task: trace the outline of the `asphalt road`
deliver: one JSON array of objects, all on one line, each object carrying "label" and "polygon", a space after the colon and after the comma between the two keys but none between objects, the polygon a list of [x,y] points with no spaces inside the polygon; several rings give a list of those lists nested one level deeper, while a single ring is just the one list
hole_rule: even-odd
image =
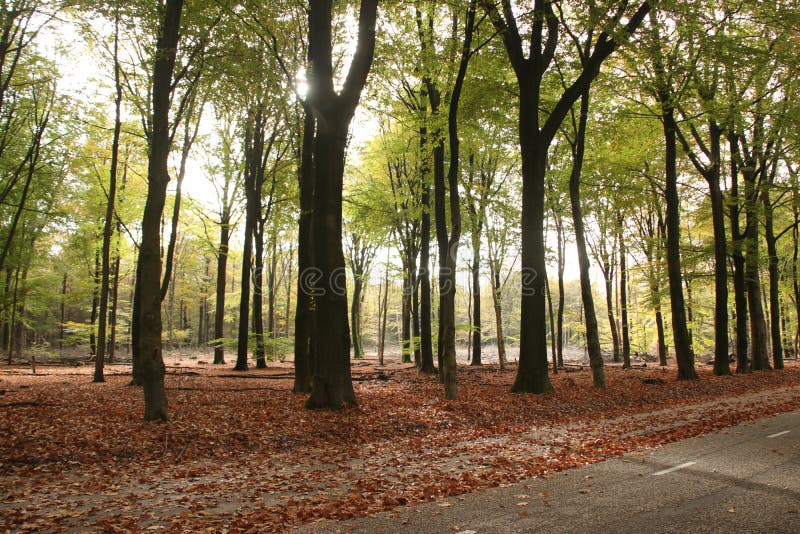
[{"label": "asphalt road", "polygon": [[800,533],[800,411],[726,429],[717,433],[673,443],[648,453],[634,454],[542,478],[447,499],[441,502],[403,508],[373,517],[335,523],[331,522],[309,525],[297,531],[309,533],[337,532],[380,533],[454,533],[471,534],[528,532],[545,533],[621,533],[770,532]]}]

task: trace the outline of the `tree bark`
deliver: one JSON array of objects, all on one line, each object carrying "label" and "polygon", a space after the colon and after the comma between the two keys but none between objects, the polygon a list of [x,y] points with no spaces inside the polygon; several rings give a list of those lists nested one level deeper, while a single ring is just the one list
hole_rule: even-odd
[{"label": "tree bark", "polygon": [[631,369],[629,326],[628,313],[627,276],[628,276],[626,259],[627,253],[624,238],[624,219],[619,213],[617,218],[618,226],[619,268],[620,270],[620,307],[621,321],[622,349],[623,369]]},{"label": "tree bark", "polygon": [[169,178],[167,163],[170,150],[169,120],[170,95],[172,87],[172,77],[179,37],[180,19],[184,0],[166,0],[161,31],[156,44],[156,53],[154,65],[152,98],[153,102],[152,130],[148,169],[148,193],[143,215],[137,274],[140,302],[140,320],[138,365],[135,370],[143,386],[145,403],[144,420],[167,420],[167,400],[164,384],[165,371],[162,354],[161,339],[162,324],[160,307],[161,253],[160,221],[166,198],[166,189]]},{"label": "tree bark", "polygon": [[309,393],[311,389],[313,356],[314,310],[313,289],[314,279],[308,276],[313,274],[313,246],[312,225],[314,186],[313,144],[316,124],[312,111],[307,104],[303,106],[303,131],[298,178],[300,213],[298,220],[298,244],[297,248],[298,264],[298,276],[295,321],[294,356],[295,375],[293,389],[294,393]]},{"label": "tree bark", "polygon": [[[739,178],[738,164],[735,157],[731,157],[730,165],[731,183],[729,210],[730,210],[733,269],[733,279],[736,322],[736,342],[737,374],[746,374],[752,371],[748,351],[749,344],[748,317],[748,307],[746,283],[744,250],[745,237],[740,228],[740,202],[738,182]],[[736,135],[731,133],[728,137],[730,153],[735,154],[738,149],[738,141]]]},{"label": "tree bark", "polygon": [[569,188],[572,217],[579,263],[580,283],[588,353],[593,375],[593,383],[595,388],[605,388],[605,377],[599,337],[599,332],[591,285],[589,256],[587,250],[584,224],[580,199],[580,185],[585,148],[585,136],[588,117],[589,93],[588,88],[581,96],[580,103],[579,120],[573,150],[573,165],[569,181]]},{"label": "tree bark", "polygon": [[341,278],[346,273],[342,245],[342,189],[348,129],[371,66],[375,43],[375,24],[377,12],[377,0],[362,0],[359,13],[357,46],[350,68],[340,95],[334,89],[332,57],[331,0],[311,0],[309,12],[309,45],[312,75],[309,89],[309,105],[319,117],[313,145],[314,183],[313,206],[313,258],[320,275],[319,297],[315,299],[316,324],[324,327],[316,328],[313,339],[315,347],[314,376],[311,395],[306,404],[308,408],[340,408],[344,403],[356,404],[350,370],[350,339],[347,312],[346,284]]},{"label": "tree bark", "polygon": [[101,274],[99,303],[98,342],[96,355],[93,382],[104,382],[104,371],[106,344],[106,330],[108,310],[111,252],[111,241],[114,231],[114,221],[117,186],[117,173],[121,124],[121,110],[122,92],[118,54],[119,32],[119,15],[118,10],[115,14],[114,56],[114,76],[116,92],[115,99],[115,121],[112,139],[108,194],[103,232],[101,259]]},{"label": "tree bark", "polygon": [[477,227],[472,229],[472,245],[473,253],[471,269],[472,281],[472,295],[473,305],[471,341],[471,366],[479,366],[482,364],[481,357],[482,346],[481,315],[480,265],[480,251],[481,229],[482,223],[478,220]]},{"label": "tree bark", "polygon": [[682,380],[698,378],[694,366],[694,356],[687,326],[685,305],[683,293],[680,253],[680,203],[677,186],[676,149],[676,127],[673,110],[668,103],[670,99],[665,95],[661,95],[662,117],[665,142],[665,178],[666,214],[667,268],[670,292],[673,338],[678,366],[678,378]]}]

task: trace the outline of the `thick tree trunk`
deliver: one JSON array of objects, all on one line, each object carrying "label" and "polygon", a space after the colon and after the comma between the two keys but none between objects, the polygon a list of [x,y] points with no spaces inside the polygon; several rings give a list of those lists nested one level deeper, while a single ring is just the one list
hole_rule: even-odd
[{"label": "thick tree trunk", "polygon": [[[547,345],[547,320],[545,294],[545,248],[543,223],[544,219],[544,187],[547,164],[548,143],[542,139],[538,127],[538,108],[531,102],[521,96],[520,101],[519,132],[522,160],[521,272],[522,276],[519,364],[512,392],[545,393],[553,389],[548,376]],[[534,94],[533,77],[520,77],[520,95]]]},{"label": "thick tree trunk", "polygon": [[347,295],[344,281],[333,280],[345,272],[345,262],[342,247],[342,199],[344,164],[348,122],[330,108],[325,114],[327,120],[318,122],[314,146],[315,178],[313,210],[314,254],[315,267],[319,270],[321,285],[319,295],[315,300],[316,308],[315,312],[317,324],[325,326],[316,330],[314,338],[315,370],[311,395],[306,405],[310,408],[340,408],[344,403],[357,404],[351,378],[350,353],[350,335],[347,311]]},{"label": "thick tree trunk", "polygon": [[172,79],[179,36],[180,18],[184,0],[166,0],[163,24],[156,46],[152,97],[153,103],[152,132],[148,171],[148,193],[143,215],[137,274],[140,301],[139,350],[136,372],[143,387],[145,403],[144,420],[167,420],[167,400],[164,384],[165,371],[162,354],[161,339],[162,326],[160,285],[161,277],[161,228],[160,222],[166,198],[166,189],[169,179],[167,163],[170,150],[169,129],[169,113]]},{"label": "thick tree trunk", "polygon": [[309,106],[319,115],[313,146],[313,261],[319,274],[320,286],[315,302],[316,329],[313,336],[314,350],[314,375],[311,395],[306,404],[308,408],[340,408],[344,403],[357,404],[351,377],[350,352],[350,335],[348,323],[346,281],[340,279],[345,272],[345,264],[342,246],[342,200],[345,153],[349,127],[372,62],[375,42],[375,22],[377,14],[377,0],[362,0],[359,11],[358,38],[353,59],[341,93],[337,95],[334,89],[332,55],[331,0],[311,0],[309,12],[309,46],[312,69]]}]

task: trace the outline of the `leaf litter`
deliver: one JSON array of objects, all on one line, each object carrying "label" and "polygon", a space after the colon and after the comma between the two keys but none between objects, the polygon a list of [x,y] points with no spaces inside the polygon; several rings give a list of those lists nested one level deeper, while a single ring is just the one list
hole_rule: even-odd
[{"label": "leaf litter", "polygon": [[[672,368],[629,371],[607,367],[608,390],[593,390],[589,371],[551,376],[556,392],[544,395],[521,395],[509,393],[515,370],[500,371],[492,366],[459,369],[460,401],[446,402],[436,380],[408,367],[362,368],[354,385],[360,405],[335,412],[304,410],[305,396],[291,393],[291,376],[283,366],[236,375],[208,367],[166,375],[171,419],[168,423],[143,423],[141,390],[128,386],[130,376],[110,373],[105,384],[92,384],[88,372],[41,367],[39,376],[13,367],[0,374],[5,404],[0,411],[0,527],[14,531],[229,531],[284,531],[298,525],[322,519],[349,519],[428,500],[451,506],[444,498],[511,483],[638,451],[800,407],[800,366],[790,362],[785,370],[717,378],[703,368],[700,381],[678,382]],[[641,381],[642,377],[664,380],[657,387]],[[576,387],[560,387],[567,377]]]}]

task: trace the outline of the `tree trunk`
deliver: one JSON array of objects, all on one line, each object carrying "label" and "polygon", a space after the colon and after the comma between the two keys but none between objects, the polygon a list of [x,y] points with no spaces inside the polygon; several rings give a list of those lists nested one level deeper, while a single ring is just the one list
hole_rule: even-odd
[{"label": "tree trunk", "polygon": [[[748,354],[749,341],[748,320],[748,305],[746,291],[745,259],[743,254],[745,237],[740,228],[740,199],[738,193],[738,165],[736,158],[732,157],[730,164],[731,184],[729,210],[730,209],[733,269],[733,279],[736,322],[736,351],[737,363],[736,374],[749,374],[752,370]],[[728,139],[731,153],[736,153],[738,141],[734,134],[730,134]]]},{"label": "tree trunk", "polygon": [[121,110],[122,90],[120,78],[118,55],[119,27],[119,15],[118,10],[115,14],[114,58],[114,76],[116,92],[115,101],[115,121],[112,139],[108,194],[104,224],[101,258],[101,271],[98,334],[98,341],[93,382],[104,382],[104,372],[106,341],[106,329],[108,310],[111,251],[111,240],[113,236],[116,195],[117,191],[117,173],[121,124]]},{"label": "tree trunk", "polygon": [[346,283],[339,283],[338,277],[346,271],[342,244],[342,200],[345,153],[349,127],[372,62],[375,42],[375,23],[377,12],[377,0],[362,0],[359,13],[357,45],[348,75],[340,94],[334,91],[332,56],[331,0],[311,0],[309,12],[309,44],[312,69],[309,103],[319,117],[313,148],[314,180],[313,209],[313,259],[320,276],[319,297],[315,299],[316,330],[314,334],[315,355],[314,376],[311,395],[306,404],[308,408],[340,408],[344,403],[357,404],[351,377],[350,354],[350,335],[348,322]]},{"label": "tree trunk", "polygon": [[569,181],[569,187],[571,210],[579,264],[581,296],[585,326],[587,348],[593,375],[593,383],[595,388],[605,388],[606,384],[599,338],[598,324],[591,287],[590,267],[585,235],[585,230],[580,199],[580,185],[585,147],[585,137],[589,103],[589,93],[588,88],[581,96],[580,103],[579,120],[573,152],[573,165]]},{"label": "tree trunk", "polygon": [[229,247],[230,215],[226,202],[224,202],[223,210],[220,222],[220,243],[217,258],[217,270],[215,296],[214,339],[214,359],[213,363],[216,365],[225,364],[224,353],[224,327],[225,305],[228,251]]},{"label": "tree trunk", "polygon": [[160,221],[166,198],[166,189],[169,179],[167,163],[170,150],[169,127],[169,113],[172,79],[179,36],[180,18],[184,0],[166,0],[163,24],[156,46],[152,96],[153,103],[152,132],[150,147],[148,173],[148,193],[143,215],[137,274],[140,300],[138,358],[138,364],[135,370],[143,386],[145,403],[144,420],[167,420],[167,400],[164,384],[165,371],[162,354],[161,339],[162,326],[160,309],[161,253]]},{"label": "tree trunk", "polygon": [[250,289],[252,268],[253,226],[254,220],[257,216],[248,207],[246,216],[244,234],[244,243],[242,255],[240,304],[239,305],[239,323],[237,339],[237,359],[233,370],[240,371],[248,371],[248,346],[250,311]]},{"label": "tree trunk", "polygon": [[492,279],[492,296],[495,315],[496,341],[498,353],[499,369],[504,370],[507,363],[506,358],[502,319],[502,312],[501,287],[500,274],[496,268],[492,267],[491,277]]},{"label": "tree trunk", "polygon": [[361,339],[360,322],[360,310],[362,299],[363,281],[362,274],[354,276],[354,283],[351,307],[352,341],[354,354],[354,359],[364,359],[364,353]]},{"label": "tree trunk", "polygon": [[564,331],[563,332],[564,317],[565,292],[564,283],[565,259],[565,251],[566,241],[564,238],[564,232],[562,214],[558,213],[555,217],[556,219],[557,241],[557,256],[558,290],[557,322],[556,335],[556,343],[557,363],[562,368],[564,364],[563,359]]},{"label": "tree trunk", "polygon": [[669,99],[661,94],[662,117],[665,140],[665,161],[666,167],[665,176],[666,214],[667,268],[670,292],[673,338],[678,366],[678,378],[682,380],[698,378],[694,365],[694,356],[687,326],[685,306],[683,292],[680,253],[680,202],[678,193],[676,160],[677,156],[676,135],[676,128],[673,109],[668,105]]},{"label": "tree trunk", "polygon": [[620,280],[620,307],[621,321],[623,369],[631,369],[628,310],[627,279],[627,267],[626,260],[627,252],[625,244],[623,227],[624,221],[621,214],[618,214],[618,236],[619,258]]},{"label": "tree trunk", "polygon": [[777,241],[774,231],[774,225],[773,206],[771,202],[769,189],[771,183],[764,188],[762,195],[762,199],[764,207],[764,216],[765,236],[767,245],[768,261],[769,285],[770,319],[772,346],[773,365],[775,369],[783,369],[783,347],[781,329],[781,312],[779,288],[780,279],[779,262],[777,251]]},{"label": "tree trunk", "polygon": [[256,367],[261,369],[266,368],[264,333],[263,303],[264,273],[264,229],[265,221],[261,218],[256,225],[254,233],[254,249],[255,247],[253,278],[252,318],[253,332],[256,344],[255,356],[256,362]]},{"label": "tree trunk", "polygon": [[92,303],[90,317],[90,329],[89,336],[90,354],[92,358],[95,358],[97,353],[97,332],[96,328],[97,322],[100,297],[100,287],[102,278],[101,255],[101,249],[95,249],[95,261],[93,278],[94,282],[92,293]]},{"label": "tree trunk", "polygon": [[478,221],[477,228],[472,229],[472,241],[473,255],[471,268],[472,280],[473,322],[472,320],[471,345],[472,352],[471,363],[472,366],[479,366],[482,364],[481,357],[482,344],[481,319],[481,302],[480,279],[480,251],[481,223]]},{"label": "tree trunk", "polygon": [[378,355],[379,365],[384,365],[384,355],[388,310],[387,306],[389,287],[389,263],[387,258],[384,281],[384,291],[380,301],[379,316],[379,338],[377,351]]},{"label": "tree trunk", "polygon": [[618,329],[614,313],[613,282],[614,275],[612,266],[607,257],[603,259],[603,264],[602,268],[604,276],[604,282],[606,301],[607,315],[612,339],[613,361],[617,363],[621,361],[620,356],[620,342]]},{"label": "tree trunk", "polygon": [[552,301],[552,295],[548,277],[546,274],[545,280],[547,295],[547,301],[549,321],[551,339],[550,350],[551,348],[553,374],[557,374],[558,370],[558,362],[555,336],[556,338],[555,322]]},{"label": "tree trunk", "polygon": [[[62,279],[60,310],[59,337],[59,350],[62,351],[65,337],[66,311],[66,299],[67,291],[68,273],[64,272]],[[7,324],[3,319],[2,327],[3,331],[2,343],[0,343],[0,347],[5,347],[5,343],[7,336],[5,335]],[[11,271],[7,269],[6,283],[4,287],[4,292],[7,293],[9,287]]]},{"label": "tree trunk", "polygon": [[315,133],[315,120],[310,107],[303,105],[303,131],[298,178],[300,212],[298,220],[298,244],[297,248],[298,266],[298,276],[295,321],[294,354],[294,364],[295,372],[293,393],[307,393],[311,392],[313,354],[314,311],[313,288],[314,280],[310,276],[314,265],[313,258],[312,217],[314,189],[313,144]]},{"label": "tree trunk", "polygon": [[276,326],[276,297],[277,293],[276,276],[278,258],[277,253],[277,235],[272,235],[271,240],[272,245],[271,250],[270,268],[268,273],[267,320],[267,331],[270,341],[270,360],[275,362],[276,356],[276,346],[274,341],[277,337]]},{"label": "tree trunk", "polygon": [[[432,338],[431,296],[430,265],[431,219],[430,187],[427,169],[421,174],[425,177],[422,188],[422,209],[420,233],[420,260],[418,277],[420,286],[420,345],[421,363],[420,372],[428,374],[436,373],[433,359]],[[422,144],[427,143],[427,130],[423,129],[420,135]]]},{"label": "tree trunk", "polygon": [[[539,109],[522,97],[520,103],[520,141],[522,157],[522,176],[521,267],[522,277],[519,363],[516,377],[512,388],[512,392],[543,393],[553,390],[548,375],[547,346],[547,320],[545,294],[545,247],[543,227],[544,215],[544,187],[547,164],[547,143],[543,141],[537,127]],[[520,82],[520,95],[532,94],[533,88],[525,86],[532,81],[522,78]]]},{"label": "tree trunk", "polygon": [[750,318],[751,363],[753,370],[766,370],[770,368],[767,345],[767,334],[766,323],[761,296],[761,286],[759,268],[760,258],[758,224],[758,206],[759,195],[756,184],[755,171],[748,167],[741,170],[745,181],[745,273],[748,307]]},{"label": "tree trunk", "polygon": [[411,336],[412,310],[411,269],[409,266],[411,260],[406,257],[405,262],[404,276],[402,288],[402,305],[401,314],[402,318],[401,335],[401,363],[411,363],[411,354],[413,350]]}]

